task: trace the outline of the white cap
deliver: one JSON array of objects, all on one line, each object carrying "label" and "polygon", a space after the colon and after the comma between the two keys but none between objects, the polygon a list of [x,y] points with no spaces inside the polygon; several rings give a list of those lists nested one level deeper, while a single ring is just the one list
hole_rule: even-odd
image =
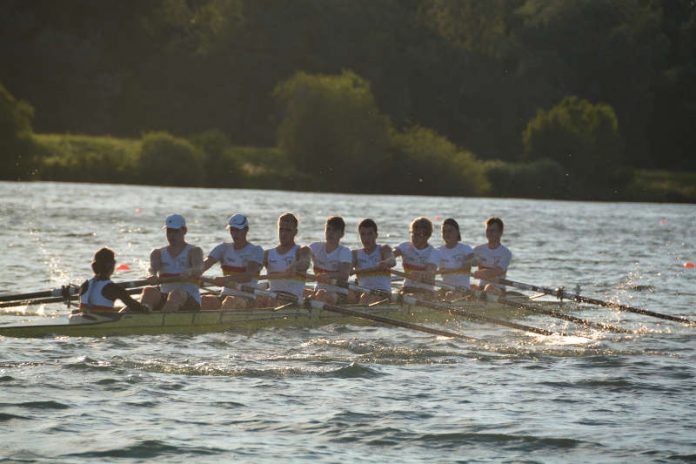
[{"label": "white cap", "polygon": [[185,219],[182,215],[178,214],[172,214],[166,218],[165,223],[163,229],[167,228],[172,229],[180,229],[186,227],[186,223]]},{"label": "white cap", "polygon": [[245,215],[237,213],[229,218],[227,228],[232,228],[241,230],[248,227],[248,221]]}]

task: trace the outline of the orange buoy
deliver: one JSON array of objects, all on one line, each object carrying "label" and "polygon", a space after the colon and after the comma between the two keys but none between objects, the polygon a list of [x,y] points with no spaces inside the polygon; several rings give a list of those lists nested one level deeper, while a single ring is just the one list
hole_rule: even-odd
[{"label": "orange buoy", "polygon": [[688,261],[683,264],[684,268],[688,268],[690,269],[696,267],[696,265],[692,262]]},{"label": "orange buoy", "polygon": [[129,264],[120,264],[116,269],[120,271],[127,270],[129,270],[130,269],[128,265]]}]

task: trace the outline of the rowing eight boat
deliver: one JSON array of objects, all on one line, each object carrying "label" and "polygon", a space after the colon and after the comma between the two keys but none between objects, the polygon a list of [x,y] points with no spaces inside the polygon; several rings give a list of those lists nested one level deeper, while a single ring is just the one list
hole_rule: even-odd
[{"label": "rowing eight boat", "polygon": [[[73,323],[0,326],[0,336],[10,337],[79,336],[91,337],[181,333],[202,333],[232,330],[246,332],[275,327],[316,327],[333,323],[344,324],[367,324],[371,322],[359,318],[346,316],[322,309],[291,306],[280,309],[264,308],[237,310],[221,310],[192,312],[148,313],[127,313],[110,315],[113,319],[92,321],[74,318]],[[374,306],[349,305],[345,306],[365,313],[388,317],[398,321],[444,323],[456,318],[452,315],[421,306],[395,303],[385,303]],[[457,303],[457,307],[483,314],[504,314],[508,317],[521,317],[524,313],[513,308],[478,301]]]}]

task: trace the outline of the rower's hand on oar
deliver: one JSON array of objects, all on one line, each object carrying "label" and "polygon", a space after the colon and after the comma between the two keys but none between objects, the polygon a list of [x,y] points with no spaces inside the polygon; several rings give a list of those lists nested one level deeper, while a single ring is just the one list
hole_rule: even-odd
[{"label": "rower's hand on oar", "polygon": [[153,286],[155,285],[159,285],[160,282],[158,276],[154,275],[149,275],[145,280],[146,284],[149,285]]},{"label": "rower's hand on oar", "polygon": [[425,283],[430,283],[430,284],[434,283],[434,273],[429,271],[413,271],[409,273],[409,277],[413,280],[419,281]]},{"label": "rower's hand on oar", "polygon": [[494,280],[499,276],[499,272],[498,272],[494,269],[490,269],[486,268],[488,269],[480,269],[476,271],[472,274],[473,277],[478,279],[489,280],[489,281]]},{"label": "rower's hand on oar", "polygon": [[330,276],[329,274],[324,273],[322,274],[316,274],[315,278],[317,282],[327,284],[333,284],[335,283],[335,279]]}]

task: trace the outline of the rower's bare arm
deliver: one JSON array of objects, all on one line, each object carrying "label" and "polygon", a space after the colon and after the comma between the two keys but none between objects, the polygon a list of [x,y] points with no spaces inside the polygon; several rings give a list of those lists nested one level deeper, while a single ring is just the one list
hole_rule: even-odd
[{"label": "rower's bare arm", "polygon": [[150,257],[150,262],[149,275],[146,280],[148,285],[156,285],[159,283],[158,274],[161,267],[161,258],[160,249],[156,249],[151,252]]},{"label": "rower's bare arm", "polygon": [[336,280],[340,282],[347,282],[348,278],[350,277],[351,263],[345,262],[343,263],[339,263],[338,269],[335,275]]},{"label": "rower's bare arm", "polygon": [[209,269],[216,263],[218,262],[218,260],[210,256],[209,256],[203,261],[202,268],[202,273],[203,273]]},{"label": "rower's bare arm", "polygon": [[475,278],[487,280],[493,280],[504,275],[506,272],[506,270],[499,267],[493,267],[491,268],[481,268],[474,272],[473,275]]},{"label": "rower's bare arm", "polygon": [[392,251],[391,247],[387,245],[383,245],[381,249],[381,256],[382,260],[378,263],[378,267],[382,270],[386,270],[391,268],[396,265],[395,253]]},{"label": "rower's bare arm", "polygon": [[294,270],[299,273],[305,273],[309,269],[311,262],[311,250],[306,246],[302,246],[297,252],[296,256],[296,260],[294,264]]},{"label": "rower's bare arm", "polygon": [[188,277],[199,278],[204,271],[203,250],[199,247],[193,247],[189,255],[190,263],[190,269],[183,274]]}]

